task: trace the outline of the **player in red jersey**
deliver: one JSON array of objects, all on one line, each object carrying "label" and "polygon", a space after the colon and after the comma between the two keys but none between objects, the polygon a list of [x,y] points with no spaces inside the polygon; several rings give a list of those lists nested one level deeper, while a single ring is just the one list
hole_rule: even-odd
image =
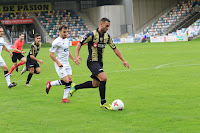
[{"label": "player in red jersey", "polygon": [[[25,50],[24,52],[22,48],[23,47],[24,41],[24,35],[22,32],[19,36],[19,39],[16,40],[14,44],[13,53],[12,59],[13,65],[10,70],[9,74],[11,74],[14,69],[16,68],[17,73],[18,71],[18,66],[22,65],[26,63],[26,58],[21,54],[25,54]],[[22,61],[18,64],[17,63],[17,59],[20,60]]]}]

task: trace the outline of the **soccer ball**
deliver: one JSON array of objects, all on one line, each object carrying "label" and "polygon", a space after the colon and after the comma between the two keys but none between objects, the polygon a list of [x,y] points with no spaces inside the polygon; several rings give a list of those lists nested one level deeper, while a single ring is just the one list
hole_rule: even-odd
[{"label": "soccer ball", "polygon": [[112,107],[114,111],[121,110],[125,109],[124,108],[124,103],[119,99],[115,100],[112,102]]}]

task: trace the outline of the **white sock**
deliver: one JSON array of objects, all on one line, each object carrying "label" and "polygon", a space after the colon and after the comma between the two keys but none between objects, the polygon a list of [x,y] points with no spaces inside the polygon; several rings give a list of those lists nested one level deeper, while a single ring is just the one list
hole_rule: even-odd
[{"label": "white sock", "polygon": [[62,85],[61,81],[59,80],[54,80],[56,81],[51,81],[51,86],[55,86]]},{"label": "white sock", "polygon": [[6,78],[7,83],[8,87],[11,83],[10,80],[10,74],[8,73],[3,76]]},{"label": "white sock", "polygon": [[70,90],[70,86],[66,86],[64,90],[64,92],[63,99],[67,99],[69,95]]}]

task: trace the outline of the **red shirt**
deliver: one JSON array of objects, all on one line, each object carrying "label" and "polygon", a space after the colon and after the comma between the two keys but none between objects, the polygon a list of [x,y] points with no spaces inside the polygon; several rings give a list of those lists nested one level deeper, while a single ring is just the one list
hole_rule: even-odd
[{"label": "red shirt", "polygon": [[[20,41],[20,39],[17,39],[14,44],[14,48],[16,48],[21,51],[24,43],[24,40]],[[22,52],[18,52],[14,50],[12,51],[16,53],[20,53]]]}]

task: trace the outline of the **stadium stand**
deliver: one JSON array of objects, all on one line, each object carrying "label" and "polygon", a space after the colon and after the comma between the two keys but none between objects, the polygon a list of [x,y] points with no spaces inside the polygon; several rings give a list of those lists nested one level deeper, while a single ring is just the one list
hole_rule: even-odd
[{"label": "stadium stand", "polygon": [[190,13],[191,8],[194,2],[192,1],[181,1],[179,5],[178,3],[177,6],[172,8],[172,9],[163,15],[159,18],[150,26],[143,30],[143,34],[147,34],[148,36],[155,35],[161,35],[169,28],[176,23],[180,21],[180,19],[181,19],[185,16]]},{"label": "stadium stand", "polygon": [[80,35],[83,35],[90,32],[89,28],[88,27],[84,22],[82,18],[79,16],[75,10],[53,10],[55,11],[51,11],[35,12],[35,13],[37,17],[48,33],[50,37],[55,38],[59,36],[59,32],[58,27],[62,24],[67,24],[68,26],[68,37],[72,39],[72,40],[76,40]]},{"label": "stadium stand", "polygon": [[187,28],[182,28],[181,30],[177,30],[177,31],[172,33],[172,34],[181,35],[188,34],[188,37],[193,37],[198,35],[199,33],[200,35],[200,19],[199,19]]},{"label": "stadium stand", "polygon": [[27,19],[32,17],[26,12],[17,12],[15,13],[1,13],[0,16],[0,20],[4,20],[15,19]]},{"label": "stadium stand", "polygon": [[182,2],[175,7],[173,8],[169,11],[156,20],[153,24],[145,29],[144,29],[143,33],[145,34],[152,35],[160,35],[164,33],[169,27],[173,25],[177,22],[182,18],[184,17],[182,16],[186,16],[190,9],[192,5],[191,5],[192,3],[191,2],[185,3],[184,1]]}]

